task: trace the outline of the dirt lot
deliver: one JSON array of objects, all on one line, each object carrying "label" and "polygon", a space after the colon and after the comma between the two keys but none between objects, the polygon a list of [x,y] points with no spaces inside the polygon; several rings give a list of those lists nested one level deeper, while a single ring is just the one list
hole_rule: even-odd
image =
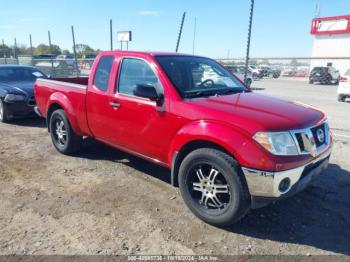
[{"label": "dirt lot", "polygon": [[91,140],[87,140],[81,153],[73,157],[62,156],[54,150],[42,120],[22,120],[0,126],[0,254],[182,254],[308,254],[312,255],[334,253],[350,255],[350,117],[350,103],[336,103],[335,86],[310,86],[302,81],[278,80],[264,80],[254,84],[260,92],[282,96],[314,105],[326,111],[329,117],[335,136],[334,150],[329,168],[305,191],[295,197],[252,212],[244,219],[234,226],[222,229],[207,225],[193,216],[182,201],[177,189],[170,186],[169,171]]}]

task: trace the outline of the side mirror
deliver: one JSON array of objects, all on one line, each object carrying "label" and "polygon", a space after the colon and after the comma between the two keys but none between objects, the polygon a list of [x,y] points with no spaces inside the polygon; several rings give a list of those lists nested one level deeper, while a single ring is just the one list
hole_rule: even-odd
[{"label": "side mirror", "polygon": [[157,103],[157,104],[161,104],[163,101],[163,97],[162,95],[158,95],[155,87],[151,85],[147,84],[138,84],[134,90],[133,92],[135,96],[137,96],[150,99],[150,100],[158,102]]}]

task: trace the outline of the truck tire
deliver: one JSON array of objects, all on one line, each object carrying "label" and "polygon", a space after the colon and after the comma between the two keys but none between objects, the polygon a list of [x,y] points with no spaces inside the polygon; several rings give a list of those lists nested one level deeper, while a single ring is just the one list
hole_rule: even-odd
[{"label": "truck tire", "polygon": [[341,102],[345,102],[345,96],[342,95],[338,95],[338,101]]},{"label": "truck tire", "polygon": [[71,126],[64,110],[58,109],[52,113],[49,122],[49,128],[52,141],[55,147],[60,153],[68,155],[76,152],[81,148],[82,137],[75,134]]},{"label": "truck tire", "polygon": [[1,123],[5,123],[8,122],[7,109],[6,105],[0,98],[0,121]]},{"label": "truck tire", "polygon": [[197,217],[210,224],[217,226],[227,226],[236,222],[246,215],[250,208],[250,197],[244,176],[239,169],[236,161],[229,155],[219,150],[210,148],[202,148],[193,151],[185,157],[180,166],[179,173],[179,188],[184,201],[189,208]]}]

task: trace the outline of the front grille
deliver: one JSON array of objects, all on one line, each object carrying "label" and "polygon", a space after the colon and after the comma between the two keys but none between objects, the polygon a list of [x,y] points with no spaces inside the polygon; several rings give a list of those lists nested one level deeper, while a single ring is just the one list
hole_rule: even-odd
[{"label": "front grille", "polygon": [[305,151],[305,147],[301,136],[301,133],[295,133],[295,136],[297,140],[300,151],[303,152]]},{"label": "front grille", "polygon": [[36,104],[35,97],[33,96],[29,98],[28,103],[29,106],[35,106]]},{"label": "front grille", "polygon": [[[295,130],[291,132],[296,143],[300,154],[309,154],[308,150],[302,138],[302,135],[305,135],[310,142],[314,145],[315,150],[319,153],[326,147],[328,146],[329,142],[329,128],[327,122],[325,122],[320,125],[305,129],[299,130]],[[322,138],[322,133],[323,135],[323,141],[319,139]],[[316,133],[320,132],[321,134],[319,135]]]},{"label": "front grille", "polygon": [[[312,131],[313,136],[315,139],[316,146],[318,147],[322,145],[326,142],[325,135],[326,131],[325,130],[325,124],[322,124],[322,125],[315,127],[311,128],[311,133]],[[322,130],[324,138],[323,137],[323,141],[320,141],[318,136],[317,133],[320,130]]]}]

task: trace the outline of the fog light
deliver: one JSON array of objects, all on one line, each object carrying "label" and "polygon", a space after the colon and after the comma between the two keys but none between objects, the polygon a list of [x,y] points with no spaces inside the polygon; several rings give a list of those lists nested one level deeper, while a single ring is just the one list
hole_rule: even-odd
[{"label": "fog light", "polygon": [[282,180],[281,181],[278,188],[281,193],[286,193],[290,188],[290,186],[291,182],[289,178],[285,178]]}]

